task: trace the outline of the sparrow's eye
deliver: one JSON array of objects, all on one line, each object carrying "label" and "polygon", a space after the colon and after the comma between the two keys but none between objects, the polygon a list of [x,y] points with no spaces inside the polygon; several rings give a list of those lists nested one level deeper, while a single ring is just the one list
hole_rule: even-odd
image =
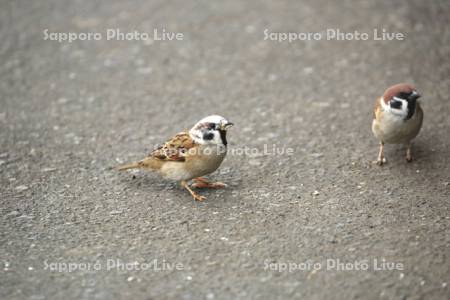
[{"label": "sparrow's eye", "polygon": [[411,94],[412,93],[400,92],[396,97],[401,99],[405,99],[405,100],[409,98]]},{"label": "sparrow's eye", "polygon": [[209,130],[214,130],[215,128],[215,124],[213,123],[207,123],[206,125],[206,129]]}]

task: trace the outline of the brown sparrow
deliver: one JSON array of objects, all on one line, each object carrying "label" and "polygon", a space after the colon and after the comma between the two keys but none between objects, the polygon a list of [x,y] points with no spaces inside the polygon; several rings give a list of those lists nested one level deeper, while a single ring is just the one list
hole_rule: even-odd
[{"label": "brown sparrow", "polygon": [[423,112],[418,101],[421,96],[417,92],[415,88],[409,84],[401,83],[388,88],[381,97],[376,100],[372,130],[374,134],[380,141],[380,146],[377,164],[382,166],[386,161],[384,154],[384,144],[404,144],[407,146],[406,155],[406,161],[412,162],[411,147],[411,142],[417,135],[421,129],[423,117]]},{"label": "brown sparrow", "polygon": [[195,200],[201,201],[207,198],[197,194],[188,186],[187,181],[194,179],[195,183],[191,187],[204,188],[224,188],[226,185],[220,182],[212,183],[201,177],[215,171],[220,165],[225,157],[227,149],[227,141],[226,137],[227,129],[234,125],[222,117],[217,115],[212,115],[201,120],[193,127],[188,131],[184,131],[177,134],[163,145],[151,152],[149,156],[137,162],[118,167],[117,170],[124,170],[137,168],[156,171],[166,178],[172,180],[181,181],[181,185],[188,190]]}]

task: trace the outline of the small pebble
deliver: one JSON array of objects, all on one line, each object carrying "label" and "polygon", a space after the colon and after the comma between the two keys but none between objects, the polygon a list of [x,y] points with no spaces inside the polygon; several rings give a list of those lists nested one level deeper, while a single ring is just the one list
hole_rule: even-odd
[{"label": "small pebble", "polygon": [[140,74],[146,75],[152,73],[153,69],[152,71],[152,68],[148,67],[149,68],[138,68],[137,72]]},{"label": "small pebble", "polygon": [[255,30],[255,26],[251,25],[247,25],[245,28],[245,29],[247,33],[253,33]]},{"label": "small pebble", "polygon": [[248,161],[249,164],[253,166],[257,166],[261,165],[261,162],[260,161],[255,159],[252,159]]},{"label": "small pebble", "polygon": [[16,187],[15,190],[20,192],[23,191],[28,190],[28,187],[24,185],[20,185]]},{"label": "small pebble", "polygon": [[65,98],[60,98],[56,101],[60,104],[64,104],[67,103],[68,100]]}]

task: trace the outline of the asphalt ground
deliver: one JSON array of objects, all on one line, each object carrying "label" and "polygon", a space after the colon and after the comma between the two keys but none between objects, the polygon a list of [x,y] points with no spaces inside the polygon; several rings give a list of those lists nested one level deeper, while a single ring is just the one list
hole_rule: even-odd
[{"label": "asphalt ground", "polygon": [[[448,1],[125,1],[2,1],[0,5],[0,259],[0,299],[450,299],[450,213],[449,99],[450,89],[450,7]],[[198,204],[179,185],[147,172],[120,173],[110,168],[120,163],[140,159],[156,145],[209,114],[221,114],[236,124],[229,132],[230,149],[259,149],[259,153],[229,154],[219,170],[209,177],[229,184],[226,189],[199,191],[208,199]],[[388,164],[380,168],[373,164],[379,147],[370,130],[374,101],[388,86],[400,82],[412,82],[423,96],[424,125],[413,146],[414,163],[405,163],[403,146],[388,145],[386,151]],[[328,29],[369,34],[369,40],[316,40],[278,41],[265,38],[265,33],[325,33]],[[122,32],[182,33],[182,40],[106,40],[107,29],[118,29]],[[45,39],[45,30],[51,33],[102,33],[98,40],[68,42]],[[373,29],[404,34],[404,40],[374,40]],[[264,146],[293,150],[293,154],[264,152]]]}]

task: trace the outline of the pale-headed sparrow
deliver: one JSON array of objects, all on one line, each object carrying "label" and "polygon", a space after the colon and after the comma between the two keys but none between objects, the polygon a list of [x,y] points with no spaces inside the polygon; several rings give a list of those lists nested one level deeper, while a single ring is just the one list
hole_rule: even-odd
[{"label": "pale-headed sparrow", "polygon": [[381,97],[376,100],[372,130],[374,134],[380,141],[380,146],[377,164],[382,166],[386,161],[384,154],[384,144],[405,144],[407,148],[406,153],[406,161],[412,162],[411,147],[411,142],[418,134],[421,128],[423,119],[423,113],[418,100],[421,97],[413,86],[405,83],[401,83],[388,88]]},{"label": "pale-headed sparrow", "polygon": [[124,170],[137,168],[155,171],[159,172],[165,178],[178,181],[181,181],[181,185],[188,190],[195,200],[201,201],[206,198],[197,194],[190,188],[187,182],[192,179],[196,182],[191,187],[204,188],[221,188],[227,186],[221,182],[211,183],[201,176],[209,174],[215,171],[220,166],[226,155],[227,145],[226,132],[233,124],[222,117],[217,115],[213,115],[200,120],[191,130],[181,132],[152,152],[145,159],[127,165],[119,166],[117,170]]}]

